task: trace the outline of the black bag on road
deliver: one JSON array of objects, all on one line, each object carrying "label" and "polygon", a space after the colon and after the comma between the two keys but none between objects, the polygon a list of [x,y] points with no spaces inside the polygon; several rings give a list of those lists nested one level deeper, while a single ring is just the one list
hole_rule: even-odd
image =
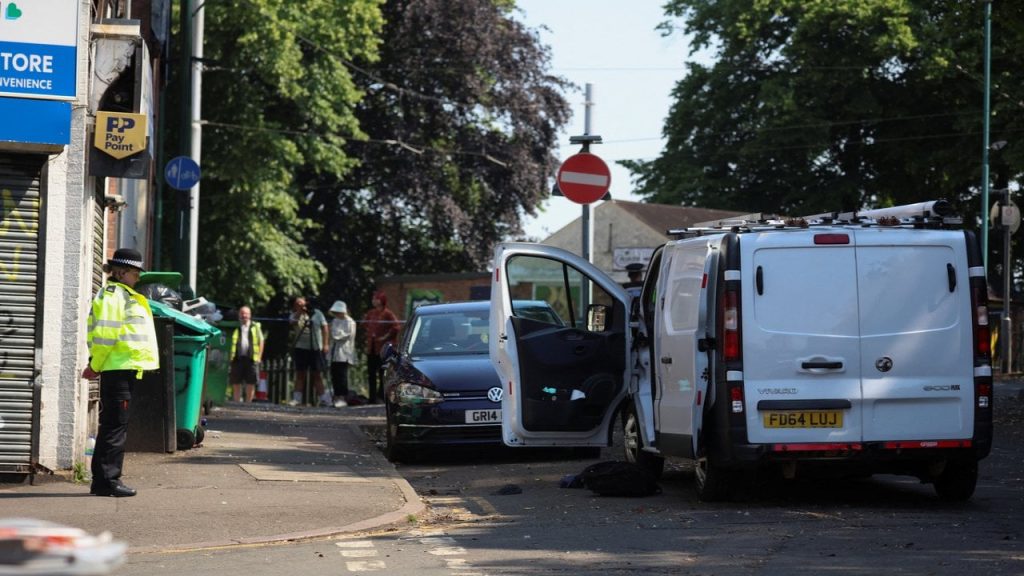
[{"label": "black bag on road", "polygon": [[661,489],[652,473],[638,465],[623,461],[604,461],[589,466],[582,471],[579,477],[585,487],[602,496],[647,496],[661,493]]}]

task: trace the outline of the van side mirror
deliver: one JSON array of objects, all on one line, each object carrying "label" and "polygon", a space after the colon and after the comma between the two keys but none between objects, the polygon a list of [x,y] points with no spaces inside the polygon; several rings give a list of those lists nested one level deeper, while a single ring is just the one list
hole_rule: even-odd
[{"label": "van side mirror", "polygon": [[388,362],[396,356],[397,354],[392,343],[386,343],[382,349],[380,353],[380,357],[384,363]]},{"label": "van side mirror", "polygon": [[604,332],[607,328],[608,306],[601,304],[590,304],[587,310],[587,330],[593,332]]}]

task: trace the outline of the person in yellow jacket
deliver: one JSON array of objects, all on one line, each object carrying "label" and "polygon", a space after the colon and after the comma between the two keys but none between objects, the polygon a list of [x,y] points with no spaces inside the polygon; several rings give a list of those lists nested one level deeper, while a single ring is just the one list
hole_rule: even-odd
[{"label": "person in yellow jacket", "polygon": [[100,380],[100,405],[99,426],[91,469],[92,475],[91,494],[102,496],[127,497],[136,495],[136,491],[123,484],[121,479],[132,389],[144,372],[159,369],[158,350],[152,312],[146,298],[135,291],[133,287],[144,270],[141,254],[133,249],[119,248],[104,266],[104,271],[109,274],[108,282],[93,300],[89,317],[87,338],[90,356],[89,364],[82,373],[83,378]]},{"label": "person in yellow jacket", "polygon": [[238,313],[239,327],[233,331],[230,352],[230,368],[229,379],[232,385],[234,402],[242,401],[242,389],[244,385],[246,402],[252,402],[258,377],[259,365],[264,351],[264,336],[259,322],[252,321],[252,315],[250,306],[241,306]]}]

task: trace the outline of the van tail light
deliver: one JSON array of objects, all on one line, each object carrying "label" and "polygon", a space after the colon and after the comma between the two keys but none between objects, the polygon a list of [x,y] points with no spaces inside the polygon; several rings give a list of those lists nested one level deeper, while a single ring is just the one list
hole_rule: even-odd
[{"label": "van tail light", "polygon": [[992,385],[989,383],[976,383],[976,400],[978,408],[989,408],[991,404]]},{"label": "van tail light", "polygon": [[739,309],[739,295],[737,291],[727,289],[724,294],[723,311],[723,360],[726,362],[741,361],[741,350],[739,326],[740,326]]},{"label": "van tail light", "polygon": [[730,383],[729,390],[731,412],[735,414],[743,413],[744,409],[744,401],[743,386],[741,382],[739,383]]},{"label": "van tail light", "polygon": [[975,365],[991,364],[991,333],[989,323],[986,286],[983,278],[973,277],[970,282],[973,317]]}]

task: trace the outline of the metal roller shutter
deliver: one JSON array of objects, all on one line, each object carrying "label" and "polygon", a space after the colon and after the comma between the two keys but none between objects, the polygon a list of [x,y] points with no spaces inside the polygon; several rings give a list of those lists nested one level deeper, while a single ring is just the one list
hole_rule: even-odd
[{"label": "metal roller shutter", "polygon": [[40,339],[36,329],[41,298],[40,273],[40,240],[41,204],[40,185],[46,156],[0,154],[0,473],[29,473],[33,462],[33,436],[36,426],[35,382],[37,373],[36,358]]}]

